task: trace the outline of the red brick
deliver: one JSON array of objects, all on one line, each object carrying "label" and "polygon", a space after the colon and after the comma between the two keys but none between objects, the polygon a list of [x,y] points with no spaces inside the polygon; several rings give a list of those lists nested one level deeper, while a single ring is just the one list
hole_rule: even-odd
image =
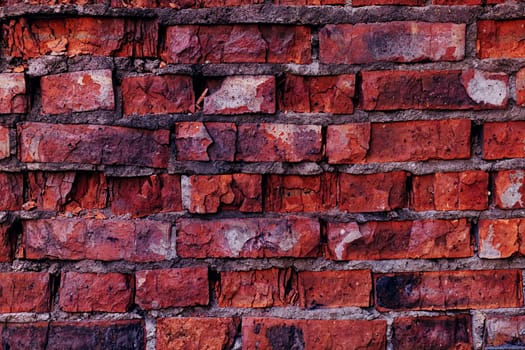
[{"label": "red brick", "polygon": [[157,319],[156,326],[156,350],[173,349],[198,350],[204,349],[213,350],[231,349],[235,340],[238,322],[231,318],[216,318],[194,317],[180,318],[163,318]]},{"label": "red brick", "polygon": [[215,213],[222,210],[237,210],[243,212],[262,212],[262,176],[257,174],[227,174],[225,175],[198,175],[183,178],[185,199],[189,202],[185,204],[190,213]]},{"label": "red brick", "polygon": [[102,209],[106,207],[107,195],[107,188],[106,179],[103,173],[63,172],[30,172],[28,175],[28,184],[27,191],[28,200],[35,202],[37,208],[43,210],[63,210],[76,212],[80,209]]},{"label": "red brick", "polygon": [[45,76],[41,78],[42,108],[43,113],[48,114],[56,114],[100,110],[114,110],[115,106],[111,70],[94,70],[88,71],[76,72]]},{"label": "red brick", "polygon": [[216,285],[215,289],[217,297],[217,302],[220,307],[255,308],[280,307],[295,304],[297,299],[296,274],[290,269],[279,269],[273,268],[266,270],[220,272],[220,279]]},{"label": "red brick", "polygon": [[50,6],[57,5],[63,5],[70,4],[79,5],[96,4],[100,4],[104,3],[104,0],[25,0],[22,2],[19,0],[5,0],[0,2],[0,4],[5,5],[17,5],[22,3],[26,4],[35,5],[46,5]]},{"label": "red brick", "polygon": [[16,246],[16,240],[18,236],[17,226],[9,223],[0,223],[0,262],[10,262],[13,260],[13,256],[14,250]]},{"label": "red brick", "polygon": [[29,312],[50,312],[50,278],[48,273],[44,272],[9,272],[7,273],[0,273],[0,289],[2,292],[0,296],[0,313],[6,313]]},{"label": "red brick", "polygon": [[491,347],[511,348],[514,346],[517,348],[522,347],[525,342],[525,316],[521,315],[517,315],[513,316],[508,314],[503,315],[488,315],[485,321],[484,346]]},{"label": "red brick", "polygon": [[476,45],[478,57],[483,59],[488,58],[521,58],[525,57],[525,44],[521,40],[523,33],[525,33],[525,20],[521,19],[517,20],[504,20],[500,21],[488,20],[482,20],[477,22],[477,38]]},{"label": "red brick", "polygon": [[352,0],[352,6],[356,7],[361,6],[384,5],[396,5],[417,6],[421,6],[425,4],[425,1],[421,0]]},{"label": "red brick", "polygon": [[339,270],[337,271],[320,271],[316,272],[310,271],[302,271],[298,273],[299,306],[305,308],[331,307],[329,308],[356,306],[357,307],[367,307],[371,305],[372,282],[370,270]]},{"label": "red brick", "polygon": [[364,64],[384,61],[397,62],[444,61],[458,61],[464,59],[465,49],[465,38],[466,28],[465,24],[413,22],[387,22],[389,23],[354,24],[332,24],[322,27],[319,34],[320,54],[320,62],[330,64]]},{"label": "red brick", "polygon": [[419,259],[456,258],[469,257],[474,255],[470,234],[470,224],[464,219],[457,220],[390,221],[382,222],[370,222],[359,224],[355,222],[343,223],[328,223],[328,257],[335,260],[364,260],[397,259]]},{"label": "red brick", "polygon": [[110,183],[111,191],[111,208],[113,213],[118,215],[129,214],[133,217],[139,217],[162,212],[176,212],[182,210],[180,179],[178,175],[159,174],[145,177],[125,178],[112,178]]},{"label": "red brick", "polygon": [[494,198],[496,206],[503,209],[510,209],[525,208],[525,171],[521,170],[504,170],[496,173],[494,178]]},{"label": "red brick", "polygon": [[171,8],[179,10],[180,9],[206,7],[225,7],[247,5],[256,4],[260,4],[264,2],[264,0],[111,0],[111,6],[114,7],[139,8]]},{"label": "red brick", "polygon": [[425,316],[411,318],[409,317],[395,318],[393,325],[393,337],[392,341],[395,349],[404,350],[411,350],[416,348],[425,349],[452,349],[465,350],[473,348],[471,332],[471,322],[470,315],[466,314],[459,314],[452,316],[424,317]]},{"label": "red brick", "polygon": [[497,220],[480,220],[478,229],[479,237],[479,250],[478,254],[480,258],[493,259],[507,258],[515,255],[525,255],[525,246],[520,243],[525,241],[525,226],[522,226],[522,219],[499,219]]},{"label": "red brick", "polygon": [[291,6],[295,5],[299,6],[300,5],[307,5],[311,6],[320,5],[343,5],[345,4],[345,0],[273,0],[274,5],[291,5]]},{"label": "red brick", "polygon": [[40,350],[45,350],[47,339],[47,334],[49,323],[47,322],[23,323],[10,323],[4,323],[0,331],[0,340],[2,345],[2,349],[6,349],[21,350],[25,349]]},{"label": "red brick", "polygon": [[0,197],[0,210],[20,210],[22,206],[24,198],[23,199],[24,188],[23,175],[18,173],[14,173],[0,172],[0,187],[2,195]]},{"label": "red brick", "polygon": [[450,119],[446,120],[414,121],[386,123],[360,123],[336,125],[329,125],[327,129],[327,138],[326,153],[328,157],[328,162],[334,164],[340,163],[344,164],[384,162],[419,161],[434,159],[440,159],[444,160],[470,158],[470,121],[466,119]]},{"label": "red brick", "polygon": [[412,177],[412,191],[411,206],[415,211],[434,210],[442,211],[451,210],[483,210],[488,208],[488,186],[489,174],[483,171],[466,171],[462,172],[438,173]]},{"label": "red brick", "polygon": [[60,308],[64,311],[69,312],[91,312],[95,311],[106,312],[126,312],[132,302],[132,280],[130,276],[118,273],[88,273],[66,272],[61,275],[61,283],[59,301]]},{"label": "red brick", "polygon": [[521,307],[523,303],[521,270],[510,270],[503,270],[451,271],[402,273],[392,274],[377,274],[376,279],[376,306],[379,311],[396,310],[455,310]]},{"label": "red brick", "polygon": [[525,122],[521,121],[517,121],[515,122],[489,123],[485,123],[483,129],[483,158],[489,160],[508,158],[521,158],[525,157],[525,149],[523,146],[523,141],[525,138]]},{"label": "red brick", "polygon": [[431,109],[456,109],[460,110],[471,109],[506,108],[508,96],[508,76],[503,73],[494,73],[475,70],[448,70],[446,71],[370,71],[362,72],[362,109],[367,110]]},{"label": "red brick", "polygon": [[343,173],[339,174],[338,206],[341,211],[356,212],[373,212],[386,211],[404,207],[406,204],[405,194],[407,173],[400,171],[396,172],[372,174],[366,175],[356,175]]},{"label": "red brick", "polygon": [[9,128],[1,126],[0,127],[0,159],[2,159],[10,157],[10,145]]},{"label": "red brick", "polygon": [[349,74],[334,76],[301,76],[288,74],[285,78],[284,85],[284,90],[279,100],[279,108],[286,112],[315,113],[352,114],[354,110],[354,104],[352,99],[355,94],[355,75]]},{"label": "red brick", "polygon": [[0,73],[0,114],[19,113],[25,113],[27,109],[28,101],[26,94],[26,84],[24,74],[20,73]]},{"label": "red brick", "polygon": [[183,25],[167,27],[166,38],[164,47],[161,53],[161,58],[169,63],[184,63],[188,64],[201,63],[247,63],[251,62],[258,63],[289,63],[306,64],[311,62],[311,35],[310,28],[305,26],[266,25],[216,25],[212,26]]},{"label": "red brick", "polygon": [[517,72],[515,77],[516,81],[516,104],[520,106],[524,106],[525,104],[525,69],[522,69]]},{"label": "red brick", "polygon": [[144,320],[110,320],[108,321],[52,322],[48,332],[48,339],[47,346],[42,350],[51,349],[144,349],[146,346],[146,334]]},{"label": "red brick", "polygon": [[126,117],[135,114],[141,115],[154,114],[183,113],[193,113],[195,100],[191,76],[167,75],[162,76],[150,76],[132,77],[124,78],[122,82],[123,112]]},{"label": "red brick", "polygon": [[177,253],[181,257],[207,258],[211,257],[224,258],[229,257],[233,258],[292,257],[317,257],[320,241],[320,229],[319,222],[313,219],[297,217],[284,217],[282,218],[250,218],[207,220],[189,219],[181,219],[178,224],[177,247]]},{"label": "red brick", "polygon": [[276,95],[275,76],[230,76],[220,80],[213,80],[208,82],[209,94],[204,99],[203,110],[205,114],[221,114],[228,115],[233,114],[256,113],[275,113]]},{"label": "red brick", "polygon": [[227,123],[209,122],[205,123],[199,122],[183,122],[176,124],[175,130],[177,154],[176,156],[177,160],[211,161],[209,160],[233,161],[235,156],[237,128],[234,123]]},{"label": "red brick", "polygon": [[169,224],[156,221],[142,220],[138,221],[122,220],[56,219],[29,220],[23,223],[23,238],[25,258],[33,260],[38,259],[83,260],[88,259],[108,261],[117,260],[123,260],[137,262],[163,261],[169,253],[171,228]]},{"label": "red brick", "polygon": [[337,349],[362,349],[377,350],[386,348],[386,321],[382,320],[299,320],[272,318],[261,318],[244,317],[242,321],[242,332],[243,350],[284,349],[303,349],[314,350]]},{"label": "red brick", "polygon": [[265,211],[284,212],[321,212],[333,209],[337,206],[337,179],[336,174],[330,173],[325,173],[320,176],[277,175],[269,175],[267,178],[265,200]]},{"label": "red brick", "polygon": [[111,126],[89,125],[74,125],[31,123],[25,123],[18,126],[18,131],[20,142],[20,158],[22,162],[61,162],[94,164],[147,166],[157,168],[166,168],[169,156],[169,130],[159,130],[153,131]]},{"label": "red brick", "polygon": [[189,268],[168,269],[156,270],[145,270],[136,272],[136,292],[135,301],[138,306],[144,310],[153,309],[159,309],[171,307],[179,307],[199,305],[207,305],[209,300],[208,269],[203,267],[193,267]]},{"label": "red brick", "polygon": [[[482,5],[482,1],[480,0],[432,0],[432,4],[434,5],[451,6],[465,6]],[[490,0],[486,2],[488,3],[487,4],[491,1]]]},{"label": "red brick", "polygon": [[238,126],[238,135],[236,160],[250,162],[288,162],[317,161],[321,159],[322,155],[322,138],[320,125],[267,124],[263,123],[261,124],[242,124]]},{"label": "red brick", "polygon": [[139,19],[83,17],[76,18],[35,19],[28,19],[24,18],[14,19],[4,26],[4,38],[6,46],[4,52],[6,56],[19,57],[27,59],[45,55],[59,55],[76,56],[76,55],[153,57],[157,56],[158,27],[155,20]]}]

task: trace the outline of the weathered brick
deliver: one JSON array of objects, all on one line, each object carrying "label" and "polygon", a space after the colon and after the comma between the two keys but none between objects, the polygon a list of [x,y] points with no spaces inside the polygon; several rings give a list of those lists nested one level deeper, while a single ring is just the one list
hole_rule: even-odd
[{"label": "weathered brick", "polygon": [[182,210],[180,179],[179,175],[160,174],[143,177],[123,178],[111,178],[110,182],[111,206],[112,212],[118,215],[129,214],[133,217],[139,217],[161,212],[174,212]]},{"label": "weathered brick", "polygon": [[371,212],[386,211],[404,207],[406,204],[406,198],[405,194],[407,173],[400,171],[395,172],[361,175],[356,175],[343,173],[339,174],[338,206],[341,211],[356,212]]},{"label": "weathered brick", "polygon": [[111,70],[93,70],[91,71],[84,71],[45,76],[41,78],[42,110],[44,114],[56,114],[100,110],[115,110],[114,95],[112,81],[112,74]]},{"label": "weathered brick", "polygon": [[422,0],[352,0],[352,6],[358,7],[359,6],[385,5],[397,5],[416,6],[420,6],[425,4],[426,3]]},{"label": "weathered brick", "polygon": [[261,318],[243,317],[242,322],[242,328],[243,350],[284,349],[304,349],[313,350],[336,349],[385,349],[386,345],[386,321],[382,320],[299,320],[272,318]]},{"label": "weathered brick", "polygon": [[47,334],[49,323],[47,322],[23,323],[13,323],[4,323],[0,330],[1,348],[6,349],[20,350],[24,349],[41,350],[45,350],[47,339]]},{"label": "weathered brick", "polygon": [[249,124],[242,124],[238,126],[238,135],[236,160],[250,162],[271,162],[273,161],[282,162],[319,161],[322,156],[322,138],[320,125],[268,124],[270,123],[253,124]]},{"label": "weathered brick", "polygon": [[91,125],[74,125],[31,123],[25,123],[18,126],[18,131],[20,142],[20,159],[24,162],[61,162],[99,164],[115,164],[145,166],[160,168],[167,167],[169,155],[169,130],[163,130],[149,131],[122,127]]},{"label": "weathered brick", "polygon": [[279,269],[274,268],[266,270],[238,271],[224,272],[220,272],[220,278],[215,287],[217,298],[217,303],[221,307],[256,308],[279,307],[296,304],[297,296],[296,276],[292,269]]},{"label": "weathered brick", "polygon": [[187,203],[185,203],[187,209],[192,213],[215,213],[221,210],[237,210],[243,212],[262,212],[262,176],[257,174],[242,174],[213,175],[200,175],[183,177],[184,193]]},{"label": "weathered brick", "polygon": [[434,159],[440,159],[444,160],[470,158],[470,121],[466,119],[450,119],[446,120],[416,121],[385,123],[359,123],[336,125],[329,125],[327,129],[326,153],[328,158],[328,162],[334,164],[341,163],[346,164],[361,163],[413,161],[420,161]]},{"label": "weathered brick", "polygon": [[478,57],[483,59],[488,58],[521,58],[525,57],[525,44],[520,40],[525,30],[525,20],[519,19],[517,20],[503,20],[499,21],[489,20],[482,20],[477,22],[477,38],[476,45]]},{"label": "weathered brick", "polygon": [[234,123],[230,123],[208,122],[204,123],[200,122],[183,122],[176,124],[175,131],[177,153],[176,156],[177,160],[211,161],[209,160],[233,161],[235,156],[237,128]]},{"label": "weathered brick", "polygon": [[361,107],[365,110],[431,109],[456,109],[461,110],[470,109],[503,108],[507,105],[508,95],[508,76],[503,73],[495,73],[476,70],[448,70],[446,71],[368,71],[362,72],[362,102]]},{"label": "weathered brick", "polygon": [[145,76],[124,78],[122,82],[123,114],[127,116],[136,114],[140,115],[155,114],[182,113],[193,113],[195,100],[192,80],[191,76],[169,75],[163,75],[161,76]]},{"label": "weathered brick", "polygon": [[89,273],[63,272],[61,278],[61,284],[59,294],[59,305],[62,310],[68,312],[91,312],[95,311],[108,312],[126,312],[132,301],[132,281],[131,276],[119,273]]},{"label": "weathered brick", "polygon": [[18,227],[16,224],[12,224],[8,223],[0,223],[0,262],[12,262],[14,250],[16,246],[16,240],[18,236]]},{"label": "weathered brick", "polygon": [[285,78],[283,92],[279,99],[279,108],[286,112],[319,113],[348,114],[352,114],[354,110],[353,98],[355,94],[355,75],[351,74],[347,74],[335,76],[302,76],[287,74]]},{"label": "weathered brick", "polygon": [[164,8],[183,9],[190,8],[213,7],[225,7],[247,5],[256,4],[260,4],[264,2],[264,0],[111,0],[111,6],[114,7],[137,8]]},{"label": "weathered brick", "polygon": [[521,315],[488,315],[485,321],[485,330],[484,346],[489,347],[513,348],[514,347],[519,349],[525,342],[525,316]]},{"label": "weathered brick", "polygon": [[1,191],[0,202],[0,210],[20,210],[22,206],[24,198],[23,199],[24,187],[23,175],[19,173],[14,173],[0,172],[0,187]]},{"label": "weathered brick", "polygon": [[207,305],[209,301],[208,269],[204,267],[192,267],[188,268],[136,271],[136,288],[135,303],[143,309],[159,309],[171,307],[178,307],[200,305]]},{"label": "weathered brick", "polygon": [[[104,3],[104,0],[23,0],[23,4],[40,5],[45,5],[49,6],[58,5],[72,4],[76,5],[99,4]],[[0,1],[0,5],[17,5],[22,2],[19,0],[4,0]]]},{"label": "weathered brick", "polygon": [[10,145],[9,128],[1,126],[0,127],[0,159],[2,159],[10,157]]},{"label": "weathered brick", "polygon": [[525,69],[522,69],[517,72],[515,77],[516,83],[516,104],[520,106],[524,106],[525,104]]},{"label": "weathered brick", "polygon": [[485,123],[483,127],[483,158],[489,160],[508,158],[521,158],[525,157],[525,149],[523,145],[525,138],[525,122],[521,121],[515,121],[517,122]]},{"label": "weathered brick", "polygon": [[466,314],[460,314],[453,316],[423,317],[425,316],[411,318],[409,317],[395,318],[393,325],[393,336],[392,341],[395,349],[404,350],[410,350],[415,348],[428,349],[472,349],[471,322],[470,315]]},{"label": "weathered brick", "polygon": [[52,349],[121,349],[138,350],[145,349],[146,345],[146,338],[144,320],[111,320],[107,321],[52,322],[49,330],[47,346],[41,350]]},{"label": "weathered brick", "polygon": [[23,232],[24,254],[26,259],[45,259],[77,260],[88,259],[108,261],[115,260],[124,260],[137,262],[160,261],[165,259],[170,249],[170,225],[162,222],[145,220],[138,220],[134,221],[126,220],[52,219],[23,221]]},{"label": "weathered brick", "polygon": [[494,179],[494,196],[496,207],[504,209],[508,209],[525,208],[525,170],[504,170],[496,173]]},{"label": "weathered brick", "polygon": [[107,188],[106,179],[103,173],[96,172],[92,173],[84,172],[28,172],[28,181],[27,194],[28,200],[33,201],[38,209],[47,210],[62,210],[75,212],[84,209],[101,209],[106,207],[107,197]]},{"label": "weathered brick", "polygon": [[26,94],[26,83],[23,73],[0,73],[0,114],[19,113],[25,113],[27,109],[28,101]]},{"label": "weathered brick", "polygon": [[371,305],[372,282],[370,270],[339,270],[337,271],[302,271],[298,273],[298,281],[299,305],[304,308],[331,307],[329,308],[354,306],[359,307],[367,307]]},{"label": "weathered brick", "polygon": [[[465,6],[482,5],[482,0],[432,0],[432,4],[434,5],[449,6]],[[489,4],[492,0],[489,0],[485,3]],[[498,1],[500,0],[495,0]]]},{"label": "weathered brick", "polygon": [[163,318],[157,319],[156,326],[156,350],[171,349],[199,350],[203,349],[214,350],[230,349],[235,340],[238,322],[231,318],[222,318],[190,317],[178,318]]},{"label": "weathered brick", "polygon": [[466,171],[462,172],[438,173],[428,175],[416,176],[412,177],[412,190],[411,207],[415,210],[419,211],[426,210],[436,210],[440,211],[453,210],[483,210],[488,208],[488,186],[489,174],[483,171]]},{"label": "weathered brick", "polygon": [[321,212],[333,209],[337,206],[337,176],[333,173],[324,173],[323,175],[317,176],[281,175],[269,175],[267,178],[265,198],[264,202],[265,206],[265,211],[284,212]]},{"label": "weathered brick", "polygon": [[275,113],[276,95],[275,76],[230,76],[223,79],[208,81],[209,94],[204,99],[203,110],[205,114],[223,114],[228,115],[233,114],[256,113]]},{"label": "weathered brick", "polygon": [[396,62],[443,61],[458,61],[464,59],[465,49],[465,38],[466,28],[465,24],[443,23],[409,22],[403,22],[344,24],[330,24],[321,28],[319,35],[320,59],[321,63],[336,64],[362,64],[385,61]]},{"label": "weathered brick", "polygon": [[50,312],[50,278],[48,273],[44,272],[8,272],[6,273],[0,273],[0,289],[2,292],[0,296],[0,313],[31,312]]},{"label": "weathered brick", "polygon": [[457,220],[438,220],[371,222],[360,224],[355,222],[343,223],[329,223],[327,232],[328,238],[328,257],[337,260],[364,260],[387,259],[412,259],[421,258],[425,259],[470,257],[474,254],[470,234],[470,226],[464,218]]},{"label": "weathered brick", "polygon": [[274,5],[297,5],[295,6],[304,5],[314,6],[317,5],[343,5],[345,4],[345,0],[273,0]]},{"label": "weathered brick", "polygon": [[521,307],[523,303],[521,270],[510,270],[455,271],[419,272],[388,274],[377,274],[376,279],[376,306],[379,311],[396,310],[453,310]]},{"label": "weathered brick", "polygon": [[73,18],[35,19],[22,18],[10,20],[4,27],[5,55],[15,57],[21,57],[25,59],[46,55],[61,55],[74,56],[79,55],[153,57],[157,56],[158,27],[155,20],[141,19],[81,17]]},{"label": "weathered brick", "polygon": [[507,258],[516,254],[525,255],[525,246],[520,243],[525,241],[525,226],[522,225],[522,219],[499,219],[497,220],[480,220],[478,229],[479,237],[479,250],[478,254],[480,258],[492,259]]},{"label": "weathered brick", "polygon": [[181,25],[167,27],[165,44],[161,53],[161,58],[169,63],[247,63],[251,62],[258,63],[289,63],[306,64],[311,62],[311,32],[309,27],[303,26],[271,25],[217,25],[211,26]]},{"label": "weathered brick", "polygon": [[212,257],[251,258],[274,257],[312,257],[317,256],[320,242],[320,226],[317,220],[299,217],[285,217],[277,219],[267,218],[223,219],[213,220],[181,219],[178,223],[177,252],[180,257],[208,258]]}]

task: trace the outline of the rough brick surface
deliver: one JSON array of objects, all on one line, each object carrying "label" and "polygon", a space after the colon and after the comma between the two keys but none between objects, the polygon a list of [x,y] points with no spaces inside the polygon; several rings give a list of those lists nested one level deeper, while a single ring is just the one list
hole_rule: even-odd
[{"label": "rough brick surface", "polygon": [[48,273],[44,272],[9,272],[7,273],[0,273],[0,289],[2,292],[0,296],[0,312],[5,313],[28,312],[50,312],[50,277]]},{"label": "rough brick surface", "polygon": [[16,242],[13,240],[16,238],[14,235],[16,227],[8,223],[2,223],[0,226],[0,262],[12,262],[13,254]]},{"label": "rough brick surface", "polygon": [[[356,24],[348,24],[328,25],[322,28],[319,35],[320,51],[320,59],[322,63],[349,64],[359,64],[383,61],[403,62],[432,61],[457,61],[463,59],[465,50],[465,24],[441,23],[409,22],[390,22],[388,23]],[[352,49],[348,50],[349,45]]]},{"label": "rough brick surface", "polygon": [[511,20],[503,21],[483,20],[477,22],[477,39],[476,44],[478,57],[483,58],[523,58],[525,55],[525,46],[520,40],[525,24],[525,20]]},{"label": "rough brick surface", "polygon": [[522,246],[525,236],[525,226],[522,225],[522,219],[499,219],[497,220],[480,220],[478,232],[479,232],[479,255],[481,258],[492,259],[507,258],[516,254],[525,255],[525,246]]},{"label": "rough brick surface", "polygon": [[337,260],[358,260],[423,258],[427,259],[438,258],[453,258],[468,257],[473,255],[473,248],[470,235],[470,226],[465,219],[448,221],[444,220],[409,221],[383,222],[370,222],[359,224],[355,222],[345,223],[329,223],[327,232],[328,240],[328,257]]},{"label": "rough brick surface", "polygon": [[520,307],[523,303],[521,270],[507,270],[457,271],[433,272],[420,272],[377,275],[375,283],[376,289],[376,309],[381,310],[450,310],[481,309],[507,307]]},{"label": "rough brick surface", "polygon": [[5,173],[3,171],[0,175],[0,187],[2,190],[2,196],[0,196],[0,210],[20,210],[22,206],[23,202],[23,195],[24,189],[23,178],[22,174]]},{"label": "rough brick surface", "polygon": [[25,113],[27,109],[26,83],[25,81],[24,74],[16,73],[2,73],[0,76],[0,114],[19,113]]},{"label": "rough brick surface", "polygon": [[505,316],[491,315],[486,320],[486,335],[484,344],[488,347],[514,347],[512,346],[520,347],[525,341],[524,333],[525,327],[525,318],[523,315],[509,316]]},{"label": "rough brick surface", "polygon": [[8,158],[10,155],[10,143],[9,128],[2,126],[0,126],[0,159]]},{"label": "rough brick surface", "polygon": [[125,164],[155,167],[166,167],[168,160],[169,131],[165,130],[148,131],[121,127],[88,125],[72,125],[33,123],[26,123],[19,126],[20,150],[20,159],[24,162],[61,162],[99,164]]},{"label": "rough brick surface", "polygon": [[193,268],[166,269],[158,270],[145,270],[136,272],[136,288],[135,303],[143,309],[158,309],[170,307],[190,306],[199,305],[207,305],[209,301],[208,272],[208,268],[191,267]]},{"label": "rough brick surface", "polygon": [[250,219],[222,219],[216,220],[182,219],[178,222],[177,245],[177,252],[179,256],[200,258],[211,257],[251,258],[266,257],[312,257],[317,255],[320,242],[320,229],[318,220],[298,217],[285,217],[277,219],[266,218],[260,219],[256,218]]},{"label": "rough brick surface", "polygon": [[99,260],[125,260],[138,262],[157,261],[164,260],[170,249],[170,225],[165,223],[144,220],[140,221],[116,220],[62,219],[37,220],[25,221],[23,233],[25,259],[41,259],[46,258],[53,259],[76,260],[88,259]]},{"label": "rough brick surface", "polygon": [[496,172],[494,183],[494,192],[496,206],[500,208],[506,209],[523,208],[525,205],[525,171],[521,170],[508,170],[504,171]]},{"label": "rough brick surface", "polygon": [[235,124],[231,123],[225,123],[209,122],[205,123],[199,122],[184,122],[176,124],[175,135],[176,138],[177,160],[213,161],[217,160],[228,161],[233,161],[235,157],[236,147],[237,128]]},{"label": "rough brick surface", "polygon": [[247,317],[242,319],[242,327],[243,349],[291,349],[295,347],[314,350],[345,348],[351,348],[384,349],[386,345],[386,322],[381,320],[366,321],[346,320],[293,320],[274,318],[253,318]]},{"label": "rough brick surface", "polygon": [[61,310],[69,312],[90,312],[94,311],[117,312],[125,312],[132,303],[132,281],[129,275],[125,275],[120,273],[107,273],[103,274],[89,273],[66,272],[62,273],[59,297],[60,299],[59,303]]},{"label": "rough brick surface", "polygon": [[525,156],[525,150],[523,146],[523,141],[525,138],[525,122],[517,121],[516,122],[494,123],[485,123],[483,130],[483,157],[488,160],[508,158],[520,158]]}]

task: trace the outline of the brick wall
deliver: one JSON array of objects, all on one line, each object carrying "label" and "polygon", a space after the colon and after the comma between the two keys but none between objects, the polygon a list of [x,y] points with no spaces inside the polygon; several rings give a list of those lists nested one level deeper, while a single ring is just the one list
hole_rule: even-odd
[{"label": "brick wall", "polygon": [[525,349],[525,313],[522,278],[525,259],[525,78],[525,3],[493,0],[0,0],[1,41],[0,64],[0,349],[270,349]]}]

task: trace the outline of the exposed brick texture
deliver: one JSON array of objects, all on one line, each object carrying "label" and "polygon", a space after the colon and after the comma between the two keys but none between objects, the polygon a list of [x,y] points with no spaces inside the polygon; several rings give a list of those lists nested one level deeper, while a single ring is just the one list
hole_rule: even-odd
[{"label": "exposed brick texture", "polygon": [[18,73],[2,73],[0,76],[0,114],[19,113],[25,113],[27,108],[26,83],[24,74]]}]

